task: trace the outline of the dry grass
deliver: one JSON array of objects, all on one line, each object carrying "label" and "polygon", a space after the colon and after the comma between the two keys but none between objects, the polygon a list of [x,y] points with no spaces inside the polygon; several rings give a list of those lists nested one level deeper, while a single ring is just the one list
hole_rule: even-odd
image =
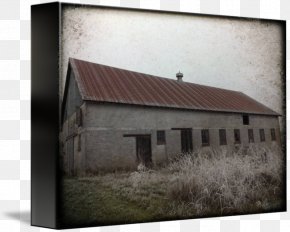
[{"label": "dry grass", "polygon": [[[131,172],[118,172],[70,180],[65,180],[65,193],[68,200],[66,212],[71,212],[72,208],[76,213],[69,218],[78,218],[82,223],[93,222],[98,218],[104,223],[113,219],[109,216],[114,212],[119,212],[114,217],[114,222],[135,222],[200,217],[252,213],[258,213],[283,210],[285,206],[284,189],[285,157],[278,147],[274,146],[268,147],[256,145],[252,145],[248,147],[241,147],[228,150],[207,148],[191,154],[180,154],[171,159],[167,166],[160,169]],[[90,194],[80,201],[79,192],[85,188]],[[88,212],[99,212],[100,216],[86,213],[81,221],[79,211]],[[105,202],[105,207],[99,208]]]},{"label": "dry grass", "polygon": [[168,168],[172,173],[168,191],[170,198],[183,203],[194,209],[196,215],[202,216],[215,215],[224,215],[238,213],[252,213],[269,211],[279,207],[283,198],[283,181],[282,179],[284,170],[282,153],[279,148],[275,146],[269,147],[254,145],[247,147],[241,147],[235,151],[223,150],[215,150],[209,149],[205,151],[201,151],[191,154],[183,155],[171,162]]},{"label": "dry grass", "polygon": [[180,154],[171,159],[169,165],[160,169],[135,172],[116,176],[107,175],[104,182],[114,190],[126,198],[134,201],[141,205],[146,206],[151,201],[162,197],[169,202],[161,208],[156,208],[161,214],[179,217],[222,215],[265,212],[278,210],[283,203],[283,186],[284,158],[280,149],[275,145],[268,147],[254,144],[249,146],[230,149],[218,149],[206,148],[191,154]]}]

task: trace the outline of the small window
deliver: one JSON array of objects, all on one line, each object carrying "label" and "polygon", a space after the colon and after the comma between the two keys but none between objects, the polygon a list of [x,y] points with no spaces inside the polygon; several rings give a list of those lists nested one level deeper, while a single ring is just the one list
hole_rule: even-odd
[{"label": "small window", "polygon": [[271,140],[273,141],[277,140],[276,139],[275,129],[273,127],[271,130]]},{"label": "small window", "polygon": [[76,111],[76,122],[77,126],[82,126],[82,112],[81,108],[78,108]]},{"label": "small window", "polygon": [[243,125],[249,125],[249,115],[243,115]]},{"label": "small window", "polygon": [[210,142],[209,141],[209,131],[208,129],[204,129],[202,130],[201,131],[202,145],[203,146],[209,146]]},{"label": "small window", "polygon": [[234,138],[235,144],[240,144],[241,143],[240,134],[240,130],[238,129],[234,129]]},{"label": "small window", "polygon": [[254,138],[253,129],[248,129],[248,135],[249,143],[253,143],[254,142]]},{"label": "small window", "polygon": [[261,129],[259,130],[260,134],[260,141],[263,142],[265,141],[265,134],[264,129]]},{"label": "small window", "polygon": [[227,145],[226,134],[226,130],[224,129],[220,129],[219,131],[220,145]]},{"label": "small window", "polygon": [[166,144],[165,131],[161,130],[163,131],[159,130],[161,131],[157,131],[157,145],[162,145]]},{"label": "small window", "polygon": [[81,151],[81,133],[78,137],[78,151]]}]

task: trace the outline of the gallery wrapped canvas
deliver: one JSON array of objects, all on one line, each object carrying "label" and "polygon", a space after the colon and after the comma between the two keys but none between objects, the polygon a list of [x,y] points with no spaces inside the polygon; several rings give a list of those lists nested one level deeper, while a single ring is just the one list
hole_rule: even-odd
[{"label": "gallery wrapped canvas", "polygon": [[285,131],[286,127],[285,90],[285,29],[286,21],[220,16],[173,12],[58,3],[52,3],[32,6],[32,225],[54,228],[68,228],[150,222],[285,211],[286,207],[286,156]]}]

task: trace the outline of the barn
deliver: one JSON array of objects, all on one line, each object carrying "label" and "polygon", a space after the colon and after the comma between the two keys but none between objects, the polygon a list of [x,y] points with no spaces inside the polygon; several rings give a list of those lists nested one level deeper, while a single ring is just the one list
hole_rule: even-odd
[{"label": "barn", "polygon": [[84,175],[101,171],[110,171],[118,169],[135,169],[140,163],[146,166],[156,165],[165,163],[170,157],[181,152],[185,153],[208,147],[233,146],[247,145],[251,143],[260,143],[265,144],[280,143],[279,114],[241,92],[184,82],[182,73],[176,73],[176,80],[135,72],[71,58],[69,60],[61,113],[61,142],[62,158],[65,172],[70,175]]}]

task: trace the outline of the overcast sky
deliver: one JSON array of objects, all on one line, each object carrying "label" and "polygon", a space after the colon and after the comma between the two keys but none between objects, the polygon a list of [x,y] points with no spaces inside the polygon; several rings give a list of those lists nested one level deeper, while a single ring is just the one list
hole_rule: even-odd
[{"label": "overcast sky", "polygon": [[64,11],[62,42],[62,77],[64,81],[66,75],[68,58],[70,57],[154,75],[175,79],[176,73],[180,70],[184,75],[184,81],[240,91],[245,93],[278,112],[282,114],[282,97],[281,86],[284,67],[283,66],[283,27],[276,21],[245,20],[237,18],[212,17],[199,15],[189,16],[174,14],[162,14],[158,13],[108,9],[78,7],[80,8],[66,7]]}]

